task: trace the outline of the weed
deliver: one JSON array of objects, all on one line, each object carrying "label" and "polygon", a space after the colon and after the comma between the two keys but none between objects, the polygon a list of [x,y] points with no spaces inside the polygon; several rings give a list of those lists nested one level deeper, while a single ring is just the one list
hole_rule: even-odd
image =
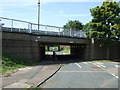
[{"label": "weed", "polygon": [[27,66],[31,66],[37,64],[35,62],[23,60],[16,58],[5,55],[3,55],[2,58],[1,62],[2,64],[2,68],[0,68],[0,73],[4,74],[5,73],[11,71],[13,71],[18,68],[22,68]]}]

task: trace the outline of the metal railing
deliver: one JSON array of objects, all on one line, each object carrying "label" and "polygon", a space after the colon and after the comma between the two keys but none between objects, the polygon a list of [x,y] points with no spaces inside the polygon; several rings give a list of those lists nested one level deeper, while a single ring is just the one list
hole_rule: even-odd
[{"label": "metal railing", "polygon": [[63,27],[59,27],[47,25],[44,25],[40,24],[39,27],[39,31],[38,28],[38,24],[33,23],[25,21],[13,19],[2,17],[0,17],[0,19],[1,23],[5,24],[2,26],[2,31],[16,32],[20,32],[29,33],[41,35],[49,35],[62,36],[77,37],[82,38],[80,37],[85,38],[86,38],[85,32],[81,31],[83,30],[78,30],[64,29]]}]

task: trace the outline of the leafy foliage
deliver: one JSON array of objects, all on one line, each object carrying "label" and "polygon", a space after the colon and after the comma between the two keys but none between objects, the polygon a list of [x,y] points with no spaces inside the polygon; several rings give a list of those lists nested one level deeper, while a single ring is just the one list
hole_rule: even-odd
[{"label": "leafy foliage", "polygon": [[107,0],[100,6],[98,6],[94,8],[90,9],[91,15],[92,17],[93,15],[93,17],[92,21],[87,24],[88,27],[89,25],[89,32],[86,33],[88,38],[102,38],[107,39],[105,38],[109,39],[114,38],[119,38],[120,40],[120,14],[119,16],[120,10],[120,6],[119,8],[118,3],[111,0]]},{"label": "leafy foliage", "polygon": [[73,21],[69,20],[71,21],[67,21],[69,22],[65,24],[67,25],[62,26],[66,29],[79,30],[83,29],[82,28],[82,23],[77,20]]}]

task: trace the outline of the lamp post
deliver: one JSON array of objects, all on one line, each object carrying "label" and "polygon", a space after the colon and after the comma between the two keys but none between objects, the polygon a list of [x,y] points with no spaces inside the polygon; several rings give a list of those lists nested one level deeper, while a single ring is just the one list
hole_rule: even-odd
[{"label": "lamp post", "polygon": [[38,0],[38,31],[39,31],[40,19],[40,0]]}]

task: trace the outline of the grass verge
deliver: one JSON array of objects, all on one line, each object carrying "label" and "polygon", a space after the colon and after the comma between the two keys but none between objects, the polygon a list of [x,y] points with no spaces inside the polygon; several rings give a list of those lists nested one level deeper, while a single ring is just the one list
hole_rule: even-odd
[{"label": "grass verge", "polygon": [[65,49],[59,52],[63,53],[70,54],[70,49],[69,48],[67,49]]},{"label": "grass verge", "polygon": [[32,66],[36,64],[36,63],[31,61],[23,60],[16,58],[5,55],[3,55],[2,58],[1,62],[2,64],[2,68],[0,68],[0,73],[5,74],[5,73],[14,71],[15,69],[22,68],[28,66]]},{"label": "grass verge", "polygon": [[89,61],[96,62],[120,62],[120,60],[91,60]]}]

